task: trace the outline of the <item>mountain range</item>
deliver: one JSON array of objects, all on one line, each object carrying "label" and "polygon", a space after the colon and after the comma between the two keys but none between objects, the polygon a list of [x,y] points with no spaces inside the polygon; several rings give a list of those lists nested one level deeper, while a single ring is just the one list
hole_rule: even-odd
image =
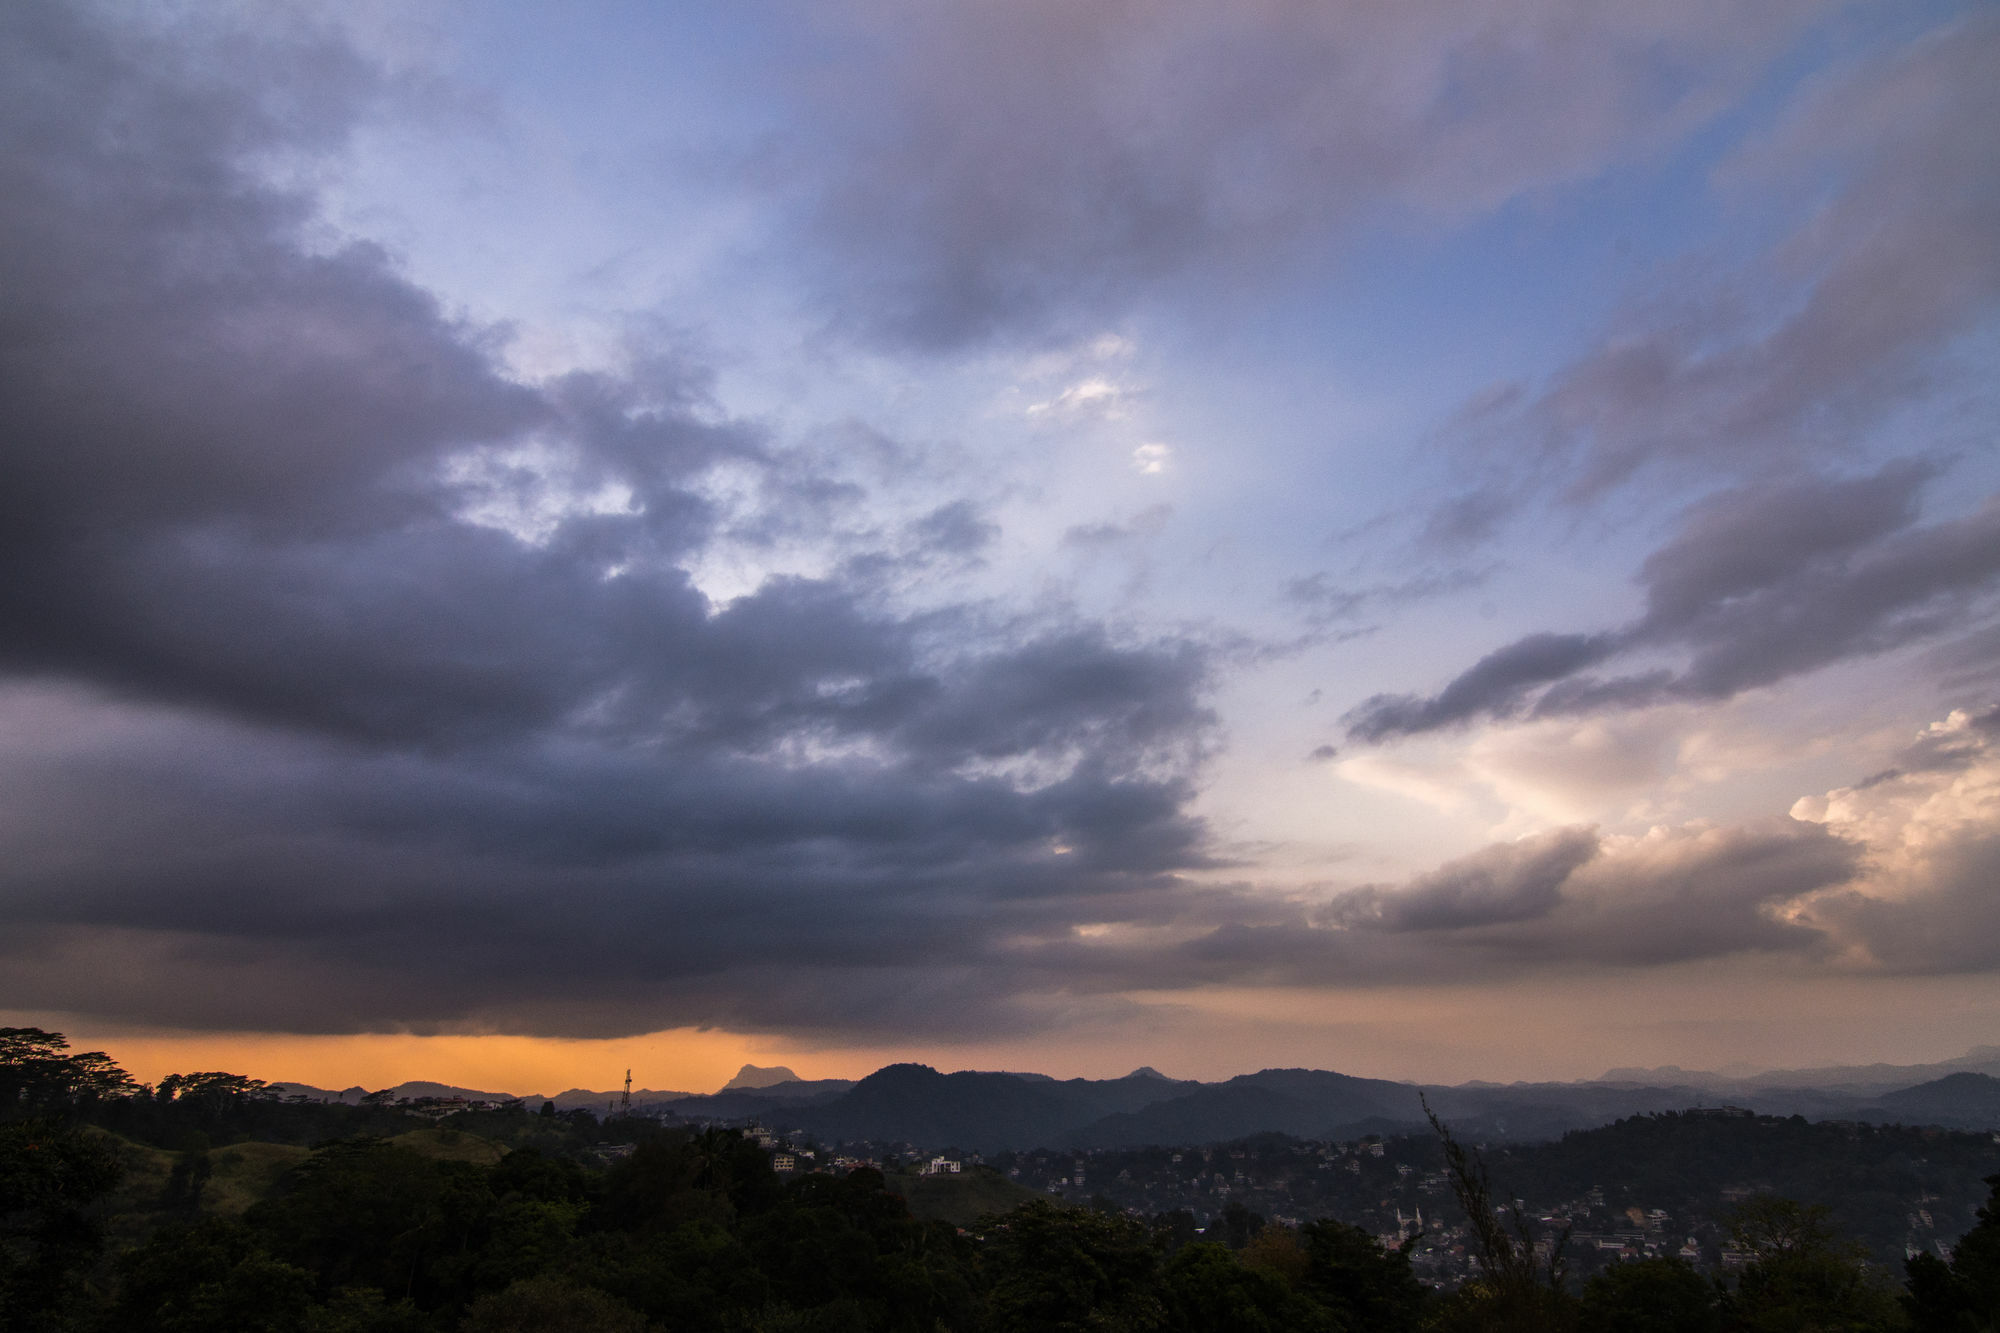
[{"label": "mountain range", "polygon": [[[748,1066],[714,1095],[644,1089],[631,1094],[634,1113],[685,1122],[753,1122],[827,1142],[868,1141],[987,1152],[1031,1148],[1105,1148],[1221,1142],[1270,1131],[1326,1140],[1408,1132],[1424,1126],[1426,1104],[1463,1135],[1479,1140],[1545,1140],[1638,1114],[1730,1104],[1762,1114],[2000,1130],[2000,1048],[1982,1046],[1961,1059],[1932,1065],[1850,1067],[1741,1076],[1677,1070],[1612,1070],[1604,1079],[1571,1083],[1422,1085],[1305,1069],[1269,1069],[1213,1083],[1169,1078],[1148,1067],[1114,1080],[1062,1079],[1031,1073],[964,1071],[946,1074],[923,1064],[892,1064],[858,1081],[798,1079],[789,1069]],[[622,1094],[574,1089],[551,1097],[524,1098],[532,1105],[551,1100],[559,1109],[614,1110]],[[500,1098],[506,1095],[413,1081],[387,1090],[396,1097]],[[290,1083],[288,1091],[358,1102],[362,1088],[333,1092]],[[1813,1087],[1794,1080],[1807,1071],[1823,1076]]]}]

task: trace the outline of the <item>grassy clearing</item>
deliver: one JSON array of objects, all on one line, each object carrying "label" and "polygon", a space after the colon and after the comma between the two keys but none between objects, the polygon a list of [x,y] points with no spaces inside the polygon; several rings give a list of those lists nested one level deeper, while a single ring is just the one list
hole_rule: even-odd
[{"label": "grassy clearing", "polygon": [[412,1151],[431,1159],[467,1161],[490,1166],[506,1155],[508,1149],[492,1140],[451,1128],[425,1128],[395,1136],[388,1141],[395,1146]]},{"label": "grassy clearing", "polygon": [[213,1173],[203,1196],[204,1211],[237,1215],[270,1193],[284,1172],[310,1155],[310,1150],[302,1146],[259,1142],[244,1142],[213,1150],[210,1155]]},{"label": "grassy clearing", "polygon": [[902,1196],[912,1215],[921,1219],[940,1219],[964,1228],[983,1215],[1004,1213],[1039,1196],[1033,1191],[1011,1181],[990,1168],[975,1167],[961,1174],[927,1176],[888,1174],[885,1179],[888,1190]]}]

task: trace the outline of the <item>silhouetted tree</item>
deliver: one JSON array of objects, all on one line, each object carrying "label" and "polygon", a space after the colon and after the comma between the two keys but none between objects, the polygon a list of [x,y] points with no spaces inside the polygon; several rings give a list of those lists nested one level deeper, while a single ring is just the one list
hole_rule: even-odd
[{"label": "silhouetted tree", "polygon": [[1580,1325],[1584,1333],[1714,1333],[1721,1328],[1720,1292],[1716,1284],[1679,1258],[1650,1258],[1618,1262],[1593,1276],[1582,1289]]},{"label": "silhouetted tree", "polygon": [[102,1136],[48,1118],[0,1125],[0,1328],[26,1331],[58,1327],[66,1311],[82,1299],[84,1275],[103,1249],[103,1237],[92,1206],[115,1186],[122,1172],[115,1152]]},{"label": "silhouetted tree", "polygon": [[121,1281],[114,1326],[125,1333],[301,1333],[312,1301],[312,1276],[304,1269],[272,1258],[251,1228],[233,1220],[214,1218],[162,1228],[141,1248],[130,1252],[120,1261]]},{"label": "silhouetted tree", "polygon": [[1829,1224],[1830,1209],[1764,1194],[1740,1203],[1730,1220],[1730,1236],[1753,1255],[1723,1303],[1724,1325],[1734,1333],[1884,1333],[1907,1326],[1892,1290],[1867,1272],[1862,1247],[1841,1239]]},{"label": "silhouetted tree", "polygon": [[1932,1255],[1921,1253],[1908,1261],[1904,1307],[1918,1333],[2000,1333],[2000,1174],[1984,1179],[1992,1193],[1977,1214],[1977,1224],[1956,1243],[1949,1264]]},{"label": "silhouetted tree", "polygon": [[472,1304],[458,1326],[462,1333],[645,1333],[648,1325],[645,1315],[602,1291],[545,1278],[519,1280],[502,1291],[484,1296]]},{"label": "silhouetted tree", "polygon": [[63,1034],[32,1027],[0,1027],[0,1117],[13,1112],[44,1113],[109,1097],[124,1096],[138,1089],[133,1079],[103,1052],[68,1054],[69,1044]]},{"label": "silhouetted tree", "polygon": [[1238,1202],[1231,1201],[1208,1230],[1208,1239],[1218,1241],[1233,1251],[1241,1251],[1264,1226],[1264,1219]]},{"label": "silhouetted tree", "polygon": [[1430,1297],[1411,1269],[1408,1245],[1388,1251],[1371,1235],[1355,1226],[1328,1219],[1306,1224],[1299,1231],[1307,1262],[1303,1286],[1346,1328],[1394,1333],[1416,1328]]},{"label": "silhouetted tree", "polygon": [[1182,1333],[1210,1333],[1215,1330],[1230,1330],[1234,1333],[1335,1333],[1336,1327],[1326,1313],[1271,1272],[1244,1266],[1230,1250],[1214,1242],[1202,1242],[1181,1248],[1166,1265],[1159,1285],[1166,1316],[1163,1327]]},{"label": "silhouetted tree", "polygon": [[1538,1255],[1533,1229],[1519,1200],[1502,1210],[1494,1203],[1491,1185],[1483,1161],[1463,1147],[1423,1099],[1423,1110],[1439,1141],[1454,1196],[1468,1220],[1481,1277],[1456,1292],[1439,1315],[1445,1328],[1473,1330],[1520,1330],[1524,1333],[1559,1333],[1575,1324],[1575,1302],[1564,1290],[1565,1254],[1570,1229],[1566,1226],[1548,1245],[1545,1259]]},{"label": "silhouetted tree", "polygon": [[989,1298],[991,1315],[996,1327],[1027,1333],[1067,1333],[1084,1330],[1126,1333],[1162,1328],[1166,1313],[1155,1285],[1159,1261],[1144,1227],[1130,1219],[1065,1208],[1037,1199],[982,1227],[992,1281]]}]

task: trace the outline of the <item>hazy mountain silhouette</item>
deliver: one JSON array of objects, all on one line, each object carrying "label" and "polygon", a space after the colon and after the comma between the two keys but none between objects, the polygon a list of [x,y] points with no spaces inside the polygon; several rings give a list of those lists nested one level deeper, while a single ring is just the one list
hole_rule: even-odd
[{"label": "hazy mountain silhouette", "polygon": [[721,1092],[763,1089],[786,1083],[795,1083],[803,1081],[791,1070],[785,1066],[761,1067],[747,1063],[722,1087]]},{"label": "hazy mountain silhouette", "polygon": [[[1004,1149],[1202,1144],[1276,1131],[1306,1138],[1356,1138],[1365,1134],[1406,1132],[1424,1125],[1422,1099],[1463,1133],[1479,1139],[1544,1140],[1633,1116],[1719,1104],[1713,1090],[1685,1083],[1663,1086],[1619,1082],[1422,1086],[1306,1069],[1271,1069],[1213,1084],[1165,1079],[1150,1070],[1103,1082],[972,1071],[945,1074],[924,1065],[904,1064],[881,1069],[844,1092],[806,1102],[746,1101],[744,1114],[828,1141],[908,1142],[925,1148]],[[1943,1079],[1883,1094],[1779,1086],[1746,1096],[1739,1103],[1764,1114],[2000,1128],[2000,1080],[1963,1070]]]},{"label": "hazy mountain silhouette", "polygon": [[1219,1141],[1273,1130],[1301,1137],[1333,1138],[1361,1132],[1352,1128],[1364,1121],[1414,1127],[1424,1122],[1415,1086],[1306,1069],[1269,1069],[1158,1101],[1141,1109],[1110,1115],[1078,1130],[1069,1140],[1079,1146],[1114,1147]]},{"label": "hazy mountain silhouette", "polygon": [[[1213,1083],[1171,1079],[1144,1065],[1118,1080],[1059,1079],[1027,1072],[962,1071],[948,1074],[918,1063],[889,1065],[860,1080],[801,1080],[788,1068],[747,1065],[716,1095],[634,1090],[633,1111],[677,1121],[760,1123],[827,1141],[907,1142],[929,1149],[952,1147],[986,1153],[1008,1149],[1203,1144],[1277,1131],[1304,1138],[1354,1138],[1369,1133],[1405,1132],[1424,1125],[1421,1098],[1462,1133],[1477,1140],[1544,1140],[1637,1115],[1730,1103],[1766,1114],[2000,1130],[2000,1077],[2000,1047],[1980,1047],[1957,1060],[1926,1066],[1856,1066],[1814,1071],[1782,1071],[1732,1078],[1681,1069],[1613,1070],[1606,1080],[1575,1083],[1419,1085],[1306,1069],[1269,1069]],[[552,1097],[525,1097],[531,1107],[552,1099],[560,1110],[586,1108],[601,1116],[619,1104],[621,1092],[572,1089]],[[508,1095],[414,1080],[387,1090],[396,1098],[451,1097],[498,1101]],[[333,1092],[294,1082],[285,1090],[332,1100],[359,1102],[362,1087]],[[1882,1084],[1890,1074],[1939,1071],[1943,1076]],[[1813,1072],[1827,1075],[1824,1086],[1796,1081]]]},{"label": "hazy mountain silhouette", "polygon": [[1689,1071],[1673,1065],[1654,1068],[1613,1068],[1597,1082],[1616,1083],[1625,1082],[1695,1086],[1718,1092],[1748,1092],[1791,1089],[1877,1094],[1904,1088],[1964,1071],[2000,1076],[2000,1045],[1981,1045],[1951,1060],[1911,1065],[1874,1064],[1859,1066],[1832,1066],[1759,1071],[1737,1068],[1715,1071]]}]

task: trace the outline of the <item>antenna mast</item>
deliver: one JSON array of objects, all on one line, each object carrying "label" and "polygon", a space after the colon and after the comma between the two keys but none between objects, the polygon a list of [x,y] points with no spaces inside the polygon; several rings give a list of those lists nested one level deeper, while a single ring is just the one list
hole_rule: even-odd
[{"label": "antenna mast", "polygon": [[631,1112],[631,1092],[632,1076],[631,1071],[628,1067],[625,1078],[624,1089],[620,1104],[620,1115],[629,1116]]}]

